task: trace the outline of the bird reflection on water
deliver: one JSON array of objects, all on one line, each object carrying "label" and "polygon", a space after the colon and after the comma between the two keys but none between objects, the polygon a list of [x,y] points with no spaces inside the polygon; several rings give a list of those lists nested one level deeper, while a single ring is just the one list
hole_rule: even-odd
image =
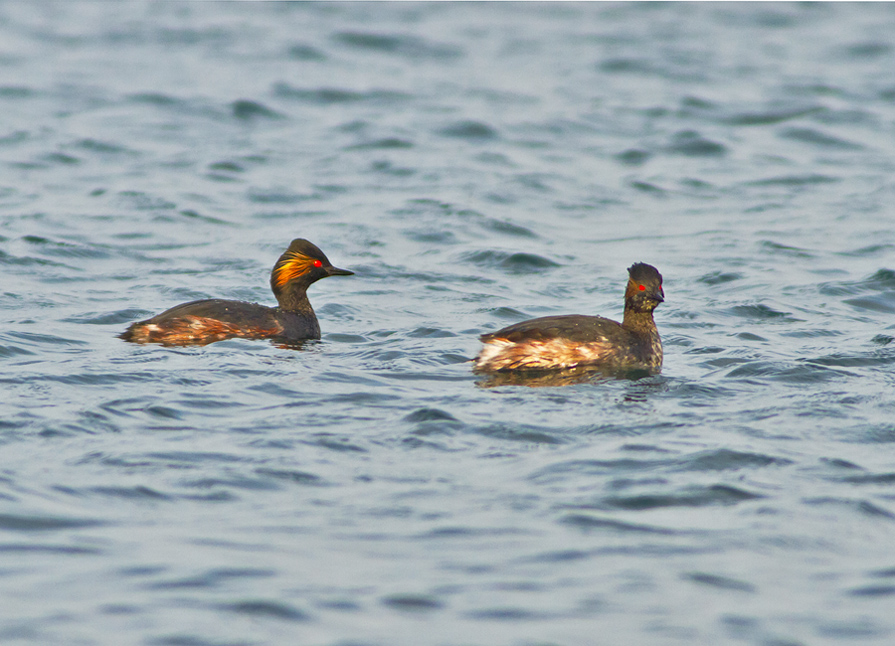
[{"label": "bird reflection on water", "polygon": [[638,380],[658,374],[659,370],[652,370],[641,368],[614,369],[595,366],[579,366],[572,368],[553,370],[517,370],[488,373],[481,376],[476,383],[480,388],[491,388],[503,386],[548,387],[558,387],[584,383],[594,383],[612,380]]}]

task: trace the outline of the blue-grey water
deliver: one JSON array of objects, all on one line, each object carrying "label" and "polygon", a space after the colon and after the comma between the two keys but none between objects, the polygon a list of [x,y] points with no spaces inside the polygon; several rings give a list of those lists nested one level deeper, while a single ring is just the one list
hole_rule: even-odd
[{"label": "blue-grey water", "polygon": [[[212,646],[308,644],[318,646],[818,645],[895,644],[895,6],[888,4],[350,4],[71,1],[0,3],[0,643],[13,645]],[[471,374],[479,334],[533,316],[578,312],[619,318],[627,266],[648,261],[663,272],[667,299],[655,315],[666,345],[664,371],[654,377],[497,383]],[[193,298],[219,297],[273,303],[267,280],[274,261],[294,237],[307,237],[356,276],[319,282],[310,289],[324,337],[297,350],[241,339],[191,349],[132,345],[115,338],[127,324]]]}]

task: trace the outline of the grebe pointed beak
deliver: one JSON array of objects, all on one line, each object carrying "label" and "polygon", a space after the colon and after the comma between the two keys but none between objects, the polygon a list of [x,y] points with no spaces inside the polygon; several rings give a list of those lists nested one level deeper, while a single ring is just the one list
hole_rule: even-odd
[{"label": "grebe pointed beak", "polygon": [[330,266],[326,268],[326,272],[328,276],[343,276],[354,275],[354,271],[351,271]]},{"label": "grebe pointed beak", "polygon": [[659,303],[664,302],[665,298],[664,297],[664,291],[662,287],[660,286],[653,295],[653,296]]}]

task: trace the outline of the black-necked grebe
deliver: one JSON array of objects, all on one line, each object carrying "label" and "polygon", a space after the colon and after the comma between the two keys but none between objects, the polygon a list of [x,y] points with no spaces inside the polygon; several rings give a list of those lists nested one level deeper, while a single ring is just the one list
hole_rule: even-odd
[{"label": "black-necked grebe", "polygon": [[480,337],[484,345],[475,360],[475,370],[481,372],[558,369],[589,365],[610,368],[637,368],[655,371],[661,367],[663,358],[661,340],[653,318],[653,311],[664,299],[661,274],[652,265],[637,263],[628,268],[629,278],[625,294],[624,318],[621,324],[603,317],[579,315],[549,316],[521,322]]},{"label": "black-necked grebe", "polygon": [[131,324],[119,338],[136,343],[160,343],[164,345],[204,345],[229,338],[272,339],[286,343],[303,340],[321,338],[319,325],[306,293],[310,284],[328,276],[352,275],[353,272],[334,267],[320,249],[306,239],[295,239],[277,261],[272,271],[270,284],[278,303],[277,308],[235,300],[210,299],[194,301],[176,306],[152,318]]}]

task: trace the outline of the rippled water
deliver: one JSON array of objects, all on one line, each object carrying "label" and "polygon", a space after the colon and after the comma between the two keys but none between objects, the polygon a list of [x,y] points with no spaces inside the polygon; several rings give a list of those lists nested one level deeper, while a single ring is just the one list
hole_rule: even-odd
[{"label": "rippled water", "polygon": [[[888,4],[441,4],[111,3],[73,2],[0,4],[0,382],[0,641],[5,644],[319,645],[890,644],[895,640],[895,343],[895,8]],[[470,372],[479,334],[527,317],[565,313],[620,315],[626,267],[638,260],[656,265],[665,277],[666,303],[656,312],[667,355],[660,377],[567,375],[555,380],[496,383]],[[219,297],[272,302],[267,279],[274,260],[294,237],[308,237],[355,277],[322,281],[310,289],[324,336],[296,351],[241,339],[184,349],[128,345],[114,337],[129,323],[190,299]]]}]

